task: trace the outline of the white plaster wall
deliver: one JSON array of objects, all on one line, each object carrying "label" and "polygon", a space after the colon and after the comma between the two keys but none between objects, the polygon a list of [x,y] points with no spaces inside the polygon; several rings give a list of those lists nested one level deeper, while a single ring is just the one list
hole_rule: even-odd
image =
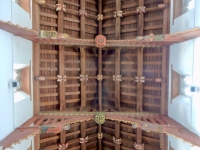
[{"label": "white plaster wall", "polygon": [[[178,43],[180,44],[175,44],[170,47],[170,65],[173,64],[173,66],[174,70],[181,74],[187,74],[192,75],[193,79],[193,85],[200,85],[200,81],[199,78],[200,74],[199,67],[200,61],[199,59],[200,53],[199,49],[200,45],[200,39],[195,39],[186,42]],[[186,98],[183,96],[178,96],[178,97],[174,99],[172,104],[170,104],[171,91],[170,88],[169,89],[169,96],[168,115],[176,120],[190,130],[195,133],[199,135],[200,135],[200,122],[198,116],[200,112],[199,108],[200,102],[199,103],[200,94],[194,94],[192,98],[190,99]],[[194,9],[189,11],[176,19],[175,18],[174,25],[172,23],[173,9],[171,9],[171,21],[170,32],[172,33],[186,30],[195,28],[196,27],[200,27],[200,20],[199,16],[200,12],[200,1],[196,0],[196,5]],[[173,137],[169,136],[168,141],[170,141],[172,147],[176,150],[200,150],[200,149],[195,147],[191,147],[190,145],[179,140]],[[173,0],[171,0],[171,8],[173,8]],[[169,83],[169,87],[171,86],[171,80]],[[169,75],[171,75],[171,70],[170,68]]]},{"label": "white plaster wall", "polygon": [[[14,104],[13,92],[12,88],[8,87],[8,82],[12,79],[13,75],[13,63],[26,64],[30,65],[30,60],[32,60],[32,43],[28,41],[14,36],[0,29],[0,61],[1,59],[0,68],[1,75],[0,82],[0,120],[0,140],[1,140],[11,133],[14,129],[30,118],[33,114],[33,102],[28,98],[24,100]],[[32,21],[29,17],[29,14],[24,11],[24,10],[11,0],[0,0],[0,8],[1,12],[0,15],[0,20],[6,21],[10,21],[15,24],[18,24],[24,27],[32,28]],[[14,146],[14,150],[26,150],[31,144],[31,140],[33,144],[33,138],[23,141],[21,144]]]},{"label": "white plaster wall", "polygon": [[[1,74],[0,83],[0,121],[0,140],[1,140],[11,132],[12,132],[14,128],[13,124],[13,100],[12,89],[8,87],[8,83],[12,78],[12,66],[13,62],[12,61],[12,48],[11,43],[12,39],[12,35],[4,31],[0,30],[0,63],[0,70]],[[0,8],[1,12],[7,12],[5,13],[0,13],[0,20],[9,21],[11,21],[11,1],[9,0],[7,1],[0,1]]]}]

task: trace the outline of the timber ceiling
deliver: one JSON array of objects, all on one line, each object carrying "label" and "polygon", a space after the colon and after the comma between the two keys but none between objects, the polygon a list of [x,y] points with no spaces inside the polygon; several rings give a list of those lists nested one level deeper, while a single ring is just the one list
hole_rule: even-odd
[{"label": "timber ceiling", "polygon": [[[132,48],[102,49],[102,73],[103,77],[102,86],[102,105],[103,111],[130,111],[128,112],[141,111],[150,112],[160,114],[165,114],[166,83],[155,82],[155,78],[162,79],[166,79],[167,53],[165,48],[136,48]],[[96,78],[98,74],[98,49],[93,47],[72,47],[56,45],[40,44],[34,52],[34,63],[39,69],[34,71],[46,78],[45,81],[37,81],[34,88],[38,93],[34,98],[38,100],[36,108],[39,112],[72,111],[94,111],[90,109],[98,109],[98,82]],[[143,5],[140,0],[121,0],[121,9],[123,12],[123,16],[119,22],[119,26],[116,26],[117,19],[113,17],[114,12],[119,8],[118,0],[102,0],[102,10],[104,17],[102,24],[102,34],[108,39],[133,39],[139,36],[154,34],[164,34],[166,30],[167,19],[164,15],[164,9],[158,7],[158,4],[163,4],[165,0],[145,0]],[[97,20],[98,10],[98,1],[94,0],[46,0],[45,5],[40,5],[35,13],[37,19],[36,24],[38,30],[47,30],[56,31],[68,34],[71,37],[85,39],[94,39],[99,33],[99,24]],[[86,150],[93,150],[97,149],[98,141],[97,137],[98,129],[98,125],[93,121],[86,121],[84,128],[81,127],[81,123],[71,124],[71,129],[65,133],[53,134],[49,134],[45,133],[40,135],[40,149],[50,150],[57,149],[57,143],[62,143],[62,136],[59,134],[64,134],[71,150],[80,149],[79,137],[81,137],[81,133],[89,136],[89,141],[86,145]],[[102,128],[104,134],[103,143],[103,148],[113,150],[115,145],[112,141],[112,137],[115,136],[115,131],[120,129],[120,135],[122,142],[120,149],[125,150],[129,150],[134,149],[134,141],[136,141],[137,130],[131,127],[131,124],[121,123],[117,126],[115,121],[107,120]],[[160,134],[151,132],[140,131],[141,139],[149,150],[161,150],[160,145]],[[55,11],[57,2],[62,2],[66,7],[66,12]],[[142,14],[135,13],[136,8],[140,6],[146,6],[146,13]],[[67,75],[67,82],[57,82],[57,75]],[[113,81],[113,75],[122,75],[122,82],[117,82]],[[88,81],[80,82],[80,74],[88,75]],[[79,16],[79,10],[86,9],[87,15],[86,17]],[[135,77],[145,77],[145,82],[135,82]],[[139,15],[143,15],[142,24]],[[61,105],[61,101],[64,101],[65,105]]]}]

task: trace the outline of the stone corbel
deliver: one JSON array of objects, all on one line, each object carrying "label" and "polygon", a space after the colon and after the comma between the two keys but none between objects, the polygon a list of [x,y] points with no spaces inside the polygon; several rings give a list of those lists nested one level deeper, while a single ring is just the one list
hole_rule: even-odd
[{"label": "stone corbel", "polygon": [[46,79],[46,77],[42,76],[36,76],[35,79],[37,81],[45,81]]},{"label": "stone corbel", "polygon": [[57,81],[59,82],[63,81],[66,82],[67,80],[67,76],[65,75],[57,75]]},{"label": "stone corbel", "polygon": [[144,144],[137,144],[135,141],[134,146],[134,148],[137,150],[144,150]]},{"label": "stone corbel", "polygon": [[103,137],[103,133],[98,133],[98,139],[102,139]]},{"label": "stone corbel", "polygon": [[116,139],[114,136],[113,139],[113,143],[118,144],[120,145],[122,141],[120,140],[122,139]]},{"label": "stone corbel", "polygon": [[103,81],[103,75],[97,75],[97,80],[101,81],[102,79]]},{"label": "stone corbel", "polygon": [[84,10],[79,10],[79,16],[87,16],[88,15],[86,11]]},{"label": "stone corbel", "polygon": [[80,81],[88,81],[88,75],[81,75],[80,73]]},{"label": "stone corbel", "polygon": [[104,15],[101,14],[97,15],[97,20],[100,21],[98,20],[103,20],[103,16]]},{"label": "stone corbel", "polygon": [[115,10],[114,14],[114,18],[121,17],[123,17],[123,11],[119,10],[121,11],[117,11],[117,13]]},{"label": "stone corbel", "polygon": [[41,5],[45,4],[45,0],[35,0],[35,2]]},{"label": "stone corbel", "polygon": [[145,81],[145,77],[138,77],[136,76],[135,78],[135,82],[143,82],[144,84]]},{"label": "stone corbel", "polygon": [[146,7],[144,6],[140,6],[136,8],[136,12],[139,14],[146,13]]},{"label": "stone corbel", "polygon": [[123,76],[121,75],[113,75],[113,81],[122,81],[121,77]]},{"label": "stone corbel", "polygon": [[84,138],[80,138],[80,143],[83,144],[88,142],[88,136]]}]

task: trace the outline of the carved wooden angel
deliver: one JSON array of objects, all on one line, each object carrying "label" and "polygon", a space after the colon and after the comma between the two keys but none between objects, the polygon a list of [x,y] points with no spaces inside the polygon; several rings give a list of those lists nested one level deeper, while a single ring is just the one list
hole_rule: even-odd
[{"label": "carved wooden angel", "polygon": [[121,79],[122,75],[113,75],[113,81],[123,81]]},{"label": "carved wooden angel", "polygon": [[66,150],[68,147],[68,143],[64,144],[59,144],[58,147],[59,150]]},{"label": "carved wooden angel", "polygon": [[88,136],[84,138],[80,138],[80,142],[81,144],[89,142],[88,141]]},{"label": "carved wooden angel", "polygon": [[60,4],[56,4],[56,11],[58,11],[62,10],[62,5]]},{"label": "carved wooden angel", "polygon": [[137,7],[136,12],[142,14],[140,13],[145,13],[146,11],[146,7],[144,6],[139,6],[141,7]]},{"label": "carved wooden angel", "polygon": [[116,139],[114,136],[113,139],[113,143],[117,144],[121,144],[121,139]]},{"label": "carved wooden angel", "polygon": [[122,11],[116,11],[118,12],[114,12],[114,18],[119,17],[123,17],[122,13],[124,12]]},{"label": "carved wooden angel", "polygon": [[63,5],[62,8],[63,11],[66,12],[66,5]]},{"label": "carved wooden angel", "polygon": [[87,12],[84,10],[79,10],[79,16],[87,16]]},{"label": "carved wooden angel", "polygon": [[144,150],[144,144],[137,144],[135,141],[134,146],[134,148],[137,150]]}]

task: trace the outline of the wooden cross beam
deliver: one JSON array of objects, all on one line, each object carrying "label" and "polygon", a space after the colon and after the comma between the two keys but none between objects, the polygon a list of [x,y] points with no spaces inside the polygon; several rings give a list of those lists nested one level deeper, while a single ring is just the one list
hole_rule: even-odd
[{"label": "wooden cross beam", "polygon": [[[57,45],[80,46],[95,46],[95,42],[92,38],[92,40],[88,40],[75,38],[71,38],[67,35],[66,34],[58,33],[55,31],[47,31],[49,32],[53,32],[58,36],[52,37],[40,37],[39,31],[38,30],[34,30],[23,28],[18,25],[15,25],[9,22],[0,21],[0,29],[2,29],[15,35],[37,43]],[[153,39],[149,38],[145,38],[148,36],[140,37],[139,39],[121,40],[107,40],[107,44],[106,47],[154,47],[169,46],[169,45],[177,43],[186,41],[200,36],[200,30],[199,28],[195,28],[193,29],[177,33],[168,34],[162,35],[152,35]]]}]

